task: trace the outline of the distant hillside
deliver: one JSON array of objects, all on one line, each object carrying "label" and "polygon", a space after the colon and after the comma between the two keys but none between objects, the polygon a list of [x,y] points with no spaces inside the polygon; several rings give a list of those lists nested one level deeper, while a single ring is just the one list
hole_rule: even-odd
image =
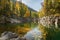
[{"label": "distant hillside", "polygon": [[37,11],[27,6],[29,10],[34,11],[32,12],[37,12]]},{"label": "distant hillside", "polygon": [[[33,12],[38,12],[35,10],[31,8],[25,4],[19,1],[17,1],[18,2],[21,4],[27,7],[30,11],[33,11]],[[16,2],[16,1],[15,1]]]},{"label": "distant hillside", "polygon": [[27,6],[27,7],[30,11],[37,12],[37,11],[32,8],[23,3],[21,4],[24,4],[26,6]]},{"label": "distant hillside", "polygon": [[37,12],[37,11],[31,8],[26,5],[30,11]]}]

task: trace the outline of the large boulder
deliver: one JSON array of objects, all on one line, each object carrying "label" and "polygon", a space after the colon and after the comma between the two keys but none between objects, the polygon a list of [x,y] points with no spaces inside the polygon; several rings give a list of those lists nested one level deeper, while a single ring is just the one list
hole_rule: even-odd
[{"label": "large boulder", "polygon": [[7,39],[17,38],[19,36],[15,33],[9,32],[5,31],[7,32],[3,32],[1,35],[0,40],[9,40]]}]

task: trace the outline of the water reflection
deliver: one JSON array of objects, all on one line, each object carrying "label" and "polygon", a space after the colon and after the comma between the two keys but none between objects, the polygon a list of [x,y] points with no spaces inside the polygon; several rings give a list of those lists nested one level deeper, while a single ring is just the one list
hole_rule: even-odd
[{"label": "water reflection", "polygon": [[[6,38],[6,39],[10,39],[8,38],[9,36],[8,35],[10,35],[9,33],[11,33],[13,35],[14,35],[13,32],[19,35],[20,37],[17,38],[20,39],[20,37],[23,37],[23,39],[26,38],[26,40],[41,40],[42,39],[42,32],[39,30],[38,25],[33,23],[32,24],[24,23],[24,24],[13,24],[13,25],[12,24],[9,24],[9,28],[8,25],[6,25],[7,27],[3,27],[6,28],[7,30],[3,30],[4,32],[3,33],[6,31],[9,31],[7,32],[7,35],[0,37],[0,39],[5,39]],[[7,38],[5,37],[8,36]],[[16,37],[15,39],[17,39]],[[11,37],[11,36],[10,36]]]},{"label": "water reflection", "polygon": [[28,40],[41,40],[42,38],[42,32],[39,30],[38,25],[37,23],[22,23],[20,24],[10,24],[6,25],[8,24],[2,26],[0,25],[1,26],[0,29],[0,33],[7,31],[13,32],[17,34],[21,37],[26,38]]},{"label": "water reflection", "polygon": [[9,31],[14,32],[20,35],[21,36],[23,36],[29,31],[36,27],[38,25],[35,23],[22,23],[18,24],[4,24],[6,25],[2,24],[0,26],[0,34],[5,31]]},{"label": "water reflection", "polygon": [[24,37],[25,38],[28,40],[40,40],[42,37],[42,33],[37,27],[33,29],[28,32],[27,31],[27,35],[26,33]]}]

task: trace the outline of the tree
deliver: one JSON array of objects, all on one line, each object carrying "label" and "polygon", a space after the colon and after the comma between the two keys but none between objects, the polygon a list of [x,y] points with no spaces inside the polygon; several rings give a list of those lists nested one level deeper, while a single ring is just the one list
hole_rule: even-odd
[{"label": "tree", "polygon": [[57,13],[60,13],[59,11],[60,7],[60,5],[59,7],[60,3],[59,0],[58,1],[56,0],[45,0],[44,3],[44,7],[45,13],[46,15],[50,15],[53,14],[53,15]]},{"label": "tree", "polygon": [[[43,37],[45,40],[60,40],[59,36],[60,37],[60,30],[59,30],[60,28],[55,28],[55,26],[54,26],[55,24],[54,23],[56,22],[54,21],[55,20],[54,17],[60,17],[59,15],[60,15],[60,11],[59,10],[60,10],[60,0],[44,0],[44,6],[43,6],[43,9],[42,12],[40,11],[41,14],[39,16],[43,15],[42,12],[44,12],[45,16],[47,16],[47,17],[52,17],[52,18],[50,18],[50,20],[53,20],[52,23],[53,26],[48,26],[52,28],[47,28],[47,26],[45,27],[43,26],[41,27],[41,24],[40,27],[43,33]],[[44,10],[44,11],[43,10]],[[43,17],[42,18],[43,18]],[[57,18],[58,19],[58,18]],[[59,25],[59,24],[58,25]],[[59,26],[58,26],[59,27]]]},{"label": "tree", "polygon": [[30,17],[30,12],[27,8],[25,15],[24,13],[24,17]]}]

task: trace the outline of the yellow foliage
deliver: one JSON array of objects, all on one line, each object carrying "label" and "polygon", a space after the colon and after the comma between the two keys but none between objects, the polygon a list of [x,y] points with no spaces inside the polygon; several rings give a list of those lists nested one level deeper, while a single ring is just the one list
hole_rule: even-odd
[{"label": "yellow foliage", "polygon": [[25,12],[24,17],[29,17],[30,15],[30,11],[28,10],[26,10],[26,14]]},{"label": "yellow foliage", "polygon": [[48,33],[43,25],[40,24],[40,26],[39,24],[40,30],[43,34],[42,35],[44,40],[46,40],[46,36]]},{"label": "yellow foliage", "polygon": [[31,26],[27,23],[23,25],[25,26],[23,27],[27,27],[27,28]]},{"label": "yellow foliage", "polygon": [[16,7],[15,8],[19,11],[20,10],[20,6],[19,2],[16,2]]},{"label": "yellow foliage", "polygon": [[10,9],[13,10],[13,3],[14,2],[10,1]]},{"label": "yellow foliage", "polygon": [[7,2],[7,0],[1,0],[1,8],[3,9],[5,6]]},{"label": "yellow foliage", "polygon": [[16,30],[18,34],[23,33],[21,34],[25,33],[24,34],[28,32],[28,31],[32,29],[26,27],[22,27],[18,26],[17,28],[16,26]]},{"label": "yellow foliage", "polygon": [[45,13],[42,11],[41,10],[38,14],[40,18],[41,17],[45,16]]},{"label": "yellow foliage", "polygon": [[58,14],[57,12],[54,16],[60,16],[59,12]]}]

